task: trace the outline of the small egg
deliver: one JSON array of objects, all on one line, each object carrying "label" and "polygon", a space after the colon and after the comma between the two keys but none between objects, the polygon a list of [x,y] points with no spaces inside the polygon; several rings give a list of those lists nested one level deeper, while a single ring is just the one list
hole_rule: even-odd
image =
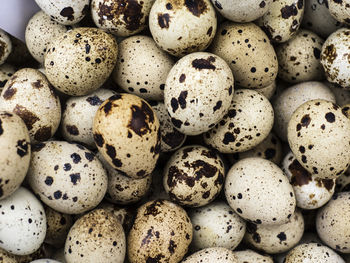
[{"label": "small egg", "polygon": [[12,75],[16,72],[15,67],[12,66],[12,65],[5,63],[1,65],[0,66],[0,92],[1,92],[3,88]]},{"label": "small egg", "polygon": [[343,23],[350,24],[350,0],[329,0],[328,2],[329,10],[330,14],[338,21]]},{"label": "small egg", "polygon": [[268,99],[270,100],[275,93],[277,87],[275,79],[271,84],[263,88],[257,89],[256,91],[263,95]]},{"label": "small egg", "polygon": [[220,247],[213,247],[209,248],[203,249],[189,256],[184,260],[183,259],[182,263],[209,263],[213,262],[228,263],[238,263],[237,257],[235,255],[232,251],[226,248]]},{"label": "small egg", "polygon": [[234,251],[234,255],[237,257],[238,261],[238,263],[272,263],[274,262],[271,257],[266,255],[262,255],[252,250],[248,249],[240,251]]},{"label": "small egg", "polygon": [[12,47],[12,42],[8,34],[0,28],[0,65],[2,65],[6,60],[12,51],[13,45]]}]

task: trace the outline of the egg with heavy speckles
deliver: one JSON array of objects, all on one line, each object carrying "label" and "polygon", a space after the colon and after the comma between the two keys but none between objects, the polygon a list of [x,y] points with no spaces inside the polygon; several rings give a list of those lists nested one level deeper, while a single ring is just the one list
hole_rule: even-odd
[{"label": "egg with heavy speckles", "polygon": [[328,3],[329,7],[329,11],[332,16],[338,21],[343,23],[350,24],[350,1],[348,0],[329,0]]},{"label": "egg with heavy speckles", "polygon": [[204,140],[207,144],[223,153],[228,153],[243,152],[252,149],[263,141],[269,134],[272,128],[274,119],[274,114],[272,106],[268,99],[256,91],[245,89],[241,89],[234,92],[233,100],[228,112],[218,124],[204,135]]},{"label": "egg with heavy speckles", "polygon": [[183,259],[182,263],[208,263],[212,262],[229,263],[238,263],[237,257],[235,255],[232,251],[226,248],[220,247],[213,247],[209,248],[203,249],[189,256],[184,260]]},{"label": "egg with heavy speckles", "polygon": [[159,156],[160,148],[160,137],[159,122],[157,117],[150,105],[144,100],[134,95],[128,94],[118,94],[109,98],[101,105],[94,118],[93,130],[93,134],[95,142],[104,159],[114,168],[125,173],[129,177],[137,179],[142,178],[150,174],[154,169]]},{"label": "egg with heavy speckles", "polygon": [[0,108],[4,110],[11,111],[15,113],[23,119],[28,129],[31,141],[33,142],[44,141],[50,139],[56,131],[59,125],[61,117],[61,107],[59,98],[45,76],[37,70],[30,68],[23,68],[15,73],[8,81],[2,91],[0,98]]},{"label": "egg with heavy speckles", "polygon": [[238,263],[273,263],[273,259],[269,256],[267,255],[262,255],[252,250],[248,249],[240,251],[234,251],[234,253],[238,260]]},{"label": "egg with heavy speckles", "polygon": [[216,123],[220,121],[227,112],[232,103],[234,79],[230,69],[224,60],[214,54],[203,52],[196,52],[188,55],[179,60],[170,71],[167,77],[164,93],[164,101],[173,124],[180,132],[189,135],[197,135],[207,131],[214,127]]},{"label": "egg with heavy speckles", "polygon": [[5,63],[1,65],[0,66],[0,92],[1,92],[3,88],[12,75],[16,72],[15,68],[12,65]]},{"label": "egg with heavy speckles", "polygon": [[90,210],[98,205],[105,195],[107,187],[107,175],[100,161],[95,157],[93,153],[84,147],[78,144],[61,141],[50,141],[38,144],[33,146],[31,162],[27,177],[28,182],[35,193],[39,195],[42,201],[47,205],[60,212],[68,214],[78,214]]},{"label": "egg with heavy speckles", "polygon": [[227,175],[225,183],[225,194],[229,205],[243,218],[257,224],[276,225],[286,223],[294,213],[296,202],[293,189],[283,171],[275,164],[270,161],[256,157],[252,157],[241,160],[232,166]]},{"label": "egg with heavy speckles", "polygon": [[86,95],[101,87],[111,73],[116,63],[118,48],[116,40],[110,35],[100,29],[92,28],[76,28],[65,33],[56,38],[48,45],[44,63],[45,67],[46,75],[52,85],[63,93],[73,96],[77,96]]},{"label": "egg with heavy speckles", "polygon": [[46,230],[46,218],[43,206],[37,198],[28,190],[22,187],[20,187],[17,191],[7,198],[0,201],[0,247],[13,254],[18,255],[27,255],[36,251],[44,241]]},{"label": "egg with heavy speckles", "polygon": [[170,262],[180,262],[188,250],[188,247],[192,240],[192,224],[187,214],[183,208],[169,201],[163,200],[154,200],[147,203],[138,208],[136,218],[132,228],[128,236],[127,241],[128,257],[130,262],[138,263],[147,262],[157,262],[161,263]]},{"label": "egg with heavy speckles", "polygon": [[300,164],[309,172],[320,178],[326,179],[332,179],[336,178],[345,172],[349,166],[350,162],[350,132],[350,121],[342,112],[341,108],[335,104],[331,102],[323,100],[311,100],[301,105],[293,114],[288,125],[288,139],[289,145],[294,155]]},{"label": "egg with heavy speckles", "polygon": [[126,250],[126,240],[124,231],[121,224],[113,214],[103,209],[96,209],[83,216],[76,221],[70,230],[67,236],[67,240],[65,244],[65,259],[70,263],[79,263],[83,261],[91,263],[99,262],[112,263],[123,263],[124,261]]},{"label": "egg with heavy speckles", "polygon": [[172,201],[176,202],[182,205],[198,207],[208,204],[216,198],[222,188],[224,181],[224,166],[222,160],[215,152],[202,146],[192,145],[181,148],[172,155],[164,169],[163,185],[165,190],[169,195]]},{"label": "egg with heavy speckles", "polygon": [[12,43],[10,38],[8,34],[0,28],[0,65],[2,65],[6,60],[12,51]]},{"label": "egg with heavy speckles", "polygon": [[149,27],[153,38],[159,47],[174,56],[183,56],[190,53],[204,50],[208,47],[215,35],[217,26],[217,22],[215,10],[211,4],[210,0],[193,0],[189,1],[165,0],[156,0],[151,9],[149,19]]}]

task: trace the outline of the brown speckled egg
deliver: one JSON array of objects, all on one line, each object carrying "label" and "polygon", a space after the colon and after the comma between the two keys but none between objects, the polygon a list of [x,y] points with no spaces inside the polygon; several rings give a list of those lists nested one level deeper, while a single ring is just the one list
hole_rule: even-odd
[{"label": "brown speckled egg", "polygon": [[234,92],[234,94],[231,106],[228,112],[218,124],[204,135],[204,139],[207,144],[223,153],[228,153],[243,152],[252,149],[263,141],[269,134],[272,128],[274,119],[274,114],[272,106],[268,99],[256,91],[245,89],[241,89]]},{"label": "brown speckled egg", "polygon": [[99,29],[93,28],[77,28],[67,32],[54,39],[47,48],[44,64],[47,77],[52,85],[60,91],[69,95],[76,96],[85,95],[99,88],[107,79],[111,73],[116,63],[118,48],[116,40],[110,35]]},{"label": "brown speckled egg", "polygon": [[171,263],[180,262],[188,250],[188,247],[192,240],[192,224],[187,214],[183,208],[171,202],[164,200],[153,200],[139,207],[134,224],[128,236],[127,241],[128,257],[130,262],[136,263],[153,262],[163,263],[167,262]]},{"label": "brown speckled egg", "polygon": [[83,261],[89,263],[103,262],[106,263],[123,263],[124,261],[126,250],[126,238],[121,224],[113,214],[103,209],[95,209],[77,220],[69,231],[65,245],[65,259],[70,263],[80,263]]},{"label": "brown speckled egg", "polygon": [[10,38],[8,34],[0,28],[0,65],[2,65],[6,60],[12,51],[12,43]]},{"label": "brown speckled egg", "polygon": [[235,79],[235,83],[240,86],[246,88],[263,88],[271,84],[277,76],[278,67],[278,63],[275,51],[267,36],[258,26],[253,23],[246,23],[242,24],[230,22],[224,22],[218,29],[218,31],[210,49],[210,51],[224,59],[230,67],[233,73]]},{"label": "brown speckled egg", "polygon": [[15,73],[9,80],[2,91],[0,98],[0,108],[5,110],[14,112],[22,118],[28,129],[31,141],[33,142],[44,141],[50,139],[56,131],[59,125],[61,117],[61,108],[60,101],[52,87],[45,76],[37,70],[30,68],[23,68]]},{"label": "brown speckled egg", "polygon": [[61,141],[50,141],[38,144],[33,146],[32,151],[32,157],[30,166],[27,177],[28,182],[35,193],[39,195],[42,201],[47,205],[60,212],[70,214],[78,214],[90,210],[98,205],[106,193],[107,185],[107,175],[102,165],[92,152],[80,145]]},{"label": "brown speckled egg", "polygon": [[294,213],[296,202],[293,189],[283,171],[275,164],[270,161],[256,157],[252,157],[241,160],[232,166],[227,175],[225,183],[225,192],[226,198],[230,206],[243,218],[257,224],[276,225],[286,223]]},{"label": "brown speckled egg", "polygon": [[275,262],[273,260],[270,256],[266,255],[262,255],[252,250],[248,249],[240,251],[234,251],[234,255],[237,257],[238,261],[238,263],[271,263]]},{"label": "brown speckled egg", "polygon": [[15,114],[5,111],[0,111],[0,146],[1,150],[0,159],[0,200],[9,196],[20,186],[26,175],[29,167],[31,152],[31,148],[28,130],[25,124],[21,118]]},{"label": "brown speckled egg", "polygon": [[323,100],[311,100],[301,105],[293,114],[288,125],[288,140],[290,148],[298,161],[306,170],[318,177],[332,179],[337,177],[346,171],[350,163],[350,136],[350,121],[342,112],[341,108],[335,104],[331,102]]},{"label": "brown speckled egg", "polygon": [[1,92],[3,88],[12,75],[16,72],[15,67],[12,66],[12,65],[5,63],[1,65],[0,66],[0,92]]},{"label": "brown speckled egg", "polygon": [[164,103],[167,108],[169,115],[174,126],[181,132],[188,135],[196,135],[208,131],[218,123],[228,111],[232,101],[234,80],[231,70],[224,60],[213,54],[205,52],[197,52],[188,55],[179,60],[170,71],[167,77],[164,93]]},{"label": "brown speckled egg", "polygon": [[139,35],[137,36],[129,37],[120,42],[117,63],[112,76],[115,82],[123,89],[128,92],[139,96],[147,100],[163,100],[163,92],[167,76],[174,63],[173,59],[166,53],[158,47],[153,39],[147,36]]},{"label": "brown speckled egg", "polygon": [[181,262],[184,263],[209,263],[213,262],[228,263],[238,263],[238,261],[234,253],[230,250],[226,248],[220,247],[213,247],[209,248],[203,249],[191,255]]},{"label": "brown speckled egg", "polygon": [[217,26],[217,22],[215,10],[210,1],[211,0],[194,0],[188,1],[166,0],[156,0],[151,9],[149,19],[149,25],[151,33],[157,45],[170,54],[176,56],[182,56],[193,52],[205,50],[208,47],[215,35]]},{"label": "brown speckled egg", "polygon": [[328,1],[329,11],[330,13],[337,21],[345,23],[349,25],[350,23],[350,0],[330,0]]},{"label": "brown speckled egg", "polygon": [[172,201],[179,203],[179,204],[194,207],[199,207],[207,204],[214,200],[221,190],[224,182],[224,168],[222,160],[215,152],[202,146],[192,145],[181,148],[172,155],[164,169],[163,185],[165,190],[169,195]]},{"label": "brown speckled egg", "polygon": [[276,51],[279,63],[279,67],[278,76],[287,82],[296,83],[305,81],[320,80],[324,79],[324,72],[320,60],[321,51],[324,40],[322,39],[312,32],[307,30],[299,30],[295,37],[287,42],[280,45],[276,48]]}]

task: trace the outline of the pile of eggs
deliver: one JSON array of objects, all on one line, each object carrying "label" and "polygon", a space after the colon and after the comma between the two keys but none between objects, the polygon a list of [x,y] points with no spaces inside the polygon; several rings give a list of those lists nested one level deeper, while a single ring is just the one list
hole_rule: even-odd
[{"label": "pile of eggs", "polygon": [[28,22],[25,33],[25,44],[0,29],[0,262],[68,262],[193,263],[197,262],[244,263],[350,262],[350,81],[350,0],[124,0],[35,0],[41,9]]}]

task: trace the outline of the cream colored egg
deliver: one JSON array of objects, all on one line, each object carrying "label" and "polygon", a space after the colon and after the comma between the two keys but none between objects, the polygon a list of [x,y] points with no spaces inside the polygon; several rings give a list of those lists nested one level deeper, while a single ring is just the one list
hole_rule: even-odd
[{"label": "cream colored egg", "polygon": [[8,34],[0,28],[0,65],[2,65],[6,60],[12,51],[12,42]]},{"label": "cream colored egg", "polygon": [[237,257],[235,255],[232,251],[226,248],[220,247],[213,247],[209,248],[203,249],[189,256],[184,260],[183,259],[182,263],[209,263],[213,262],[228,263],[238,263]]},{"label": "cream colored egg", "polygon": [[267,255],[262,255],[252,250],[248,249],[240,251],[234,251],[234,253],[238,260],[238,263],[273,263],[273,261],[271,257]]},{"label": "cream colored egg", "polygon": [[350,24],[350,1],[348,0],[329,0],[328,3],[329,7],[329,11],[332,16],[338,21],[348,24]]}]

